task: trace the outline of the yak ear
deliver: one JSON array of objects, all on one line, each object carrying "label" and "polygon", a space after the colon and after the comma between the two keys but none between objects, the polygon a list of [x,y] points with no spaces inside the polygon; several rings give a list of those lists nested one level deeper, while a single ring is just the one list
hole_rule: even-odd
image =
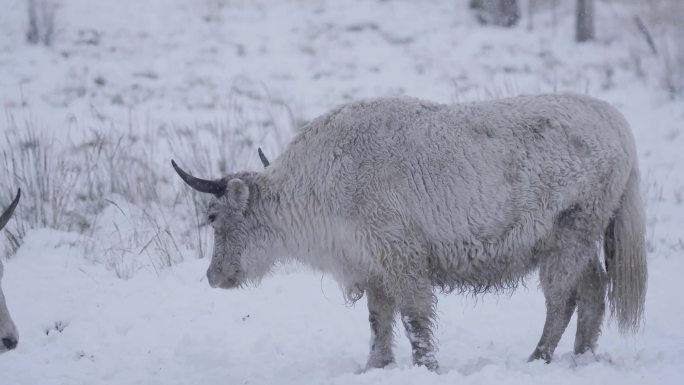
[{"label": "yak ear", "polygon": [[242,179],[234,178],[228,181],[226,189],[226,196],[230,198],[233,201],[243,210],[247,208],[247,206],[249,195],[249,187]]}]

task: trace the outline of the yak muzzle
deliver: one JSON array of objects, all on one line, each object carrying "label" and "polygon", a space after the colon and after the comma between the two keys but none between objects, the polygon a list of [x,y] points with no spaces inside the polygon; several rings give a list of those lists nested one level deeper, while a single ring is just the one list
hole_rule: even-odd
[{"label": "yak muzzle", "polygon": [[212,269],[207,270],[207,277],[209,285],[213,288],[231,289],[239,286],[239,281],[234,278],[227,277],[219,271]]}]

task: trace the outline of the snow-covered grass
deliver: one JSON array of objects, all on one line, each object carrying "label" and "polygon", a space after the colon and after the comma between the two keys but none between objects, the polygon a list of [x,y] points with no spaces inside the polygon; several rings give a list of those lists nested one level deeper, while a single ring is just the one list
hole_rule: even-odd
[{"label": "snow-covered grass", "polygon": [[[0,98],[6,118],[0,123],[0,202],[4,208],[18,187],[25,193],[0,247],[5,263],[4,291],[20,335],[19,349],[0,356],[0,384],[4,384],[371,383],[677,383],[684,364],[684,303],[678,297],[679,272],[684,271],[684,175],[681,171],[684,117],[681,95],[664,86],[665,79],[684,89],[676,59],[682,51],[670,24],[656,24],[658,9],[620,0],[597,2],[598,41],[581,45],[573,44],[572,4],[540,8],[529,31],[527,19],[514,29],[482,28],[467,11],[466,1],[184,0],[64,0],[57,2],[51,46],[26,44],[28,16],[25,0],[2,0],[0,16]],[[364,97],[404,94],[442,102],[467,101],[519,94],[560,91],[584,92],[612,102],[627,116],[637,140],[649,226],[649,288],[645,329],[635,337],[623,337],[608,323],[599,341],[598,359],[571,356],[574,329],[570,326],[551,365],[524,362],[541,334],[545,306],[533,276],[526,288],[508,296],[463,297],[439,296],[440,375],[410,366],[410,348],[399,329],[396,367],[359,374],[368,353],[369,330],[364,300],[349,308],[334,282],[296,266],[284,266],[258,288],[236,291],[211,290],[204,278],[212,236],[202,222],[204,198],[187,190],[168,165],[171,157],[198,176],[217,176],[236,169],[258,169],[257,145],[272,157],[281,152],[297,126],[339,103]],[[634,24],[634,15],[642,15],[659,47],[670,43],[670,57],[655,56]]]}]

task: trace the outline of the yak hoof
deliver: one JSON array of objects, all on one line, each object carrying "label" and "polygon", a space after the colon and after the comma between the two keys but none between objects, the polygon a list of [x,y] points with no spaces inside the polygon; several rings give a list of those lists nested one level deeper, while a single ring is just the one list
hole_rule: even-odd
[{"label": "yak hoof", "polygon": [[389,366],[394,364],[394,359],[390,357],[385,358],[379,357],[371,357],[373,358],[369,358],[364,371],[367,371],[373,369],[381,369]]},{"label": "yak hoof", "polygon": [[543,360],[546,364],[550,363],[552,359],[552,355],[547,352],[537,348],[531,355],[528,360],[528,362],[530,362],[538,360]]},{"label": "yak hoof", "polygon": [[439,368],[438,362],[432,353],[421,357],[414,357],[414,366],[423,367],[427,368],[430,371],[434,372],[438,372]]},{"label": "yak hoof", "polygon": [[369,359],[363,371],[363,373],[375,369],[383,369],[385,368],[394,366],[394,359]]},{"label": "yak hoof", "polygon": [[422,366],[426,367],[429,371],[438,373],[440,368],[438,362],[435,360],[430,360],[432,361],[418,363],[416,366]]}]

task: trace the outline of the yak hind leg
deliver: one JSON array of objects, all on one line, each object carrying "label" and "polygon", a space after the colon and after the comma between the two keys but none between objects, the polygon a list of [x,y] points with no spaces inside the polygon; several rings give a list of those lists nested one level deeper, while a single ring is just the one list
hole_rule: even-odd
[{"label": "yak hind leg", "polygon": [[541,337],[536,347],[530,356],[529,361],[542,360],[548,364],[553,357],[553,353],[570,321],[572,314],[575,310],[576,299],[574,290],[567,288],[561,288],[552,283],[543,289],[546,300],[546,319]]},{"label": "yak hind leg", "polygon": [[388,295],[380,282],[371,282],[366,289],[369,314],[369,320],[371,331],[371,345],[369,357],[367,362],[366,369],[377,368],[382,368],[394,362],[393,347],[393,332],[394,318],[396,311],[396,306],[394,300]]},{"label": "yak hind leg", "polygon": [[[597,245],[596,241],[599,237],[595,225],[596,221],[591,211],[577,207],[568,210],[560,215],[556,222],[557,228],[553,246],[544,252],[540,265],[540,283],[544,293],[547,311],[546,318],[541,338],[529,360],[543,359],[547,364],[551,361],[555,350],[569,322],[576,307],[578,299],[578,291],[585,273],[596,260]],[[584,329],[593,320],[580,321],[584,334]],[[587,289],[584,285],[581,289]],[[584,306],[587,302],[581,302]],[[587,299],[583,297],[580,301]]]},{"label": "yak hind leg", "polygon": [[567,327],[576,306],[576,294],[574,285],[563,285],[553,280],[547,268],[542,267],[540,270],[540,279],[542,288],[545,296],[546,308],[546,318],[541,337],[535,349],[529,358],[530,361],[541,359],[547,363],[551,362],[556,347],[560,340],[562,335]]},{"label": "yak hind leg", "polygon": [[400,309],[401,319],[412,348],[412,356],[413,364],[417,366],[423,366],[432,371],[437,371],[439,366],[435,356],[435,347],[433,333],[433,329],[435,313],[435,299],[431,284],[428,282],[414,285],[410,298],[402,300],[399,306]]},{"label": "yak hind leg", "polygon": [[601,267],[597,255],[584,272],[580,281],[577,293],[577,305],[578,309],[577,326],[574,348],[574,353],[579,355],[589,351],[593,352],[600,332],[605,310],[605,305],[606,285],[605,274]]},{"label": "yak hind leg", "polygon": [[585,241],[585,233],[568,229],[557,238],[556,246],[540,264],[540,282],[545,298],[547,313],[542,335],[535,349],[531,355],[529,361],[541,359],[548,363],[552,360],[553,354],[573,314],[577,304],[578,288],[582,276],[595,256],[595,242]]}]

